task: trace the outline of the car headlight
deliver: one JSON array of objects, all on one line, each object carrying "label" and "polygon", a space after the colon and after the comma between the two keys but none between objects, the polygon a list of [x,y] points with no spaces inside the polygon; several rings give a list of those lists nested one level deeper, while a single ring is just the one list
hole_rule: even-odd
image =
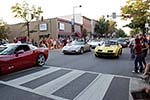
[{"label": "car headlight", "polygon": [[99,48],[99,46],[97,46],[96,45],[95,50],[98,50]]}]

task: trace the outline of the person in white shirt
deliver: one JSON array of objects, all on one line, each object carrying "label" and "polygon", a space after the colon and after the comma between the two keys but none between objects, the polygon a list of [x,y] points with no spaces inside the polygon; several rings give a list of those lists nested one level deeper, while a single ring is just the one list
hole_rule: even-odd
[{"label": "person in white shirt", "polygon": [[129,42],[130,51],[131,55],[131,59],[134,59],[135,57],[134,51],[133,46],[134,48],[135,39],[133,35],[131,35]]}]

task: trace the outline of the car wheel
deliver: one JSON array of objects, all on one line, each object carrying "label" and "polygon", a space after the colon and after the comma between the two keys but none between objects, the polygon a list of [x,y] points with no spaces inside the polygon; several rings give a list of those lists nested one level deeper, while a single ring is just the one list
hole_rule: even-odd
[{"label": "car wheel", "polygon": [[44,65],[46,60],[44,54],[39,54],[37,58],[37,65],[41,66]]},{"label": "car wheel", "polygon": [[99,57],[99,56],[95,54],[95,57]]},{"label": "car wheel", "polygon": [[116,57],[119,58],[121,51],[122,50],[119,50]]},{"label": "car wheel", "polygon": [[120,49],[120,55],[122,55],[122,49]]},{"label": "car wheel", "polygon": [[62,53],[65,55],[66,55],[66,53]]},{"label": "car wheel", "polygon": [[84,53],[84,49],[82,47],[80,50],[81,55],[82,54]]},{"label": "car wheel", "polygon": [[90,47],[88,51],[91,52],[91,48]]}]

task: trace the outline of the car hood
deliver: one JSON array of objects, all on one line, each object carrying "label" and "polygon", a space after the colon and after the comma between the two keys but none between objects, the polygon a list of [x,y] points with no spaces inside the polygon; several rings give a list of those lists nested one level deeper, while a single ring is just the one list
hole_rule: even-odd
[{"label": "car hood", "polygon": [[111,46],[99,46],[98,49],[107,50],[114,50],[118,48],[118,46],[113,45],[115,46],[109,45]]}]

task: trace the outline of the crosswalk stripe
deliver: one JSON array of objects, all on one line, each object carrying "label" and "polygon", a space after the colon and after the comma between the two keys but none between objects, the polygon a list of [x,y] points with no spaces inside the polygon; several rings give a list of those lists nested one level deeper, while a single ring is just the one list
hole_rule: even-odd
[{"label": "crosswalk stripe", "polygon": [[54,80],[39,87],[33,90],[36,92],[40,93],[44,95],[48,95],[53,93],[57,90],[63,87],[69,83],[73,80],[74,80],[78,77],[84,74],[86,72],[74,70],[73,71],[58,78]]},{"label": "crosswalk stripe", "polygon": [[83,91],[82,92],[82,93],[77,96],[74,100],[102,100],[106,92],[109,87],[109,85],[110,85],[112,80],[114,76],[112,75],[99,75],[95,81],[92,83],[94,84],[92,84]]},{"label": "crosswalk stripe", "polygon": [[[11,86],[24,90],[29,91],[35,93],[58,100],[68,100],[68,99],[54,95],[52,94],[68,84],[69,83],[79,77],[86,73],[88,71],[83,71],[79,70],[71,69],[72,71],[49,82],[37,87],[38,88],[32,89],[31,89],[21,86],[20,85],[41,77],[59,70],[63,69],[70,70],[67,68],[52,67],[48,66],[50,68],[41,71],[18,78],[5,82],[0,82],[0,83],[4,83]],[[98,75],[90,85],[83,90],[82,91],[78,96],[73,99],[74,100],[102,100],[104,97],[114,77],[118,75],[103,74],[101,73],[95,73],[98,74]],[[131,83],[134,81],[130,80],[130,87],[128,88],[133,88]],[[130,79],[132,78],[128,77],[126,77]],[[122,77],[124,76],[119,76]]]},{"label": "crosswalk stripe", "polygon": [[[34,92],[33,89],[28,88],[20,86],[19,86],[12,84],[7,83],[9,82],[0,81],[0,83],[10,86],[14,87],[15,88],[24,90],[32,93],[36,93],[36,94],[40,95],[42,94],[38,93]],[[43,96],[54,99],[55,100],[68,100],[68,99],[56,96],[52,95],[42,95]]]},{"label": "crosswalk stripe", "polygon": [[62,68],[51,67],[45,70],[40,71],[35,73],[24,76],[13,80],[8,81],[9,84],[19,85],[30,81],[38,78],[44,76],[48,74],[56,71],[61,69]]}]

